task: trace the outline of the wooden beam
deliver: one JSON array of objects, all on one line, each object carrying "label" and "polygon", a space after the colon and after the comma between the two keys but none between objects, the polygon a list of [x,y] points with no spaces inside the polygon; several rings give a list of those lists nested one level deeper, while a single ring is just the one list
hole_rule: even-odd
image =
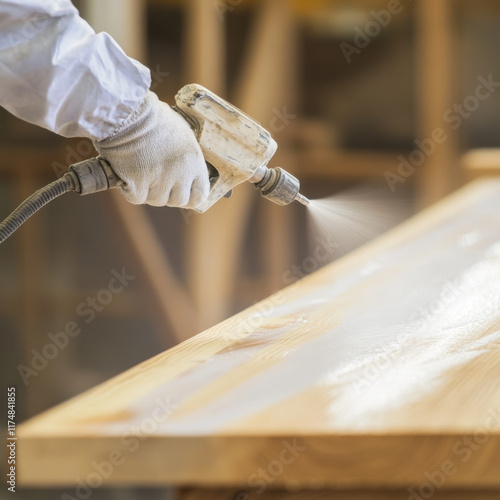
[{"label": "wooden beam", "polygon": [[[245,111],[256,119],[271,132],[278,144],[278,150],[270,165],[281,165],[290,172],[294,172],[297,168],[294,156],[284,147],[287,128],[295,117],[293,111],[296,92],[296,61],[297,55],[296,44],[295,21],[290,0],[270,0],[261,3],[259,14],[250,43],[246,63],[239,77],[239,86],[235,95],[235,102]],[[263,282],[268,293],[282,286],[282,274],[293,264],[294,256],[292,241],[292,207],[281,207],[268,202],[262,207],[264,219],[262,241],[265,268]],[[247,196],[255,196],[255,192],[250,194],[247,187]]]},{"label": "wooden beam", "polygon": [[[356,152],[331,149],[323,147],[297,151],[295,154],[296,161],[299,166],[297,173],[301,179],[325,179],[336,180],[343,179],[347,180],[354,179],[383,179],[384,175],[387,171],[396,172],[399,164],[398,156],[405,153],[400,152],[384,153],[377,151],[370,151]],[[414,179],[409,178],[410,182]]]},{"label": "wooden beam", "polygon": [[[289,124],[280,121],[280,117],[286,107],[290,113],[294,100],[294,82],[295,44],[294,23],[290,3],[286,0],[271,0],[260,3],[241,73],[238,78],[238,83],[233,94],[233,102],[244,111],[257,120],[270,131],[278,143],[278,151],[270,164],[277,165],[280,158],[285,161],[284,167],[291,172],[295,169],[292,157],[288,155],[280,143],[279,133]],[[290,242],[289,230],[291,223],[289,211],[268,203],[263,206],[264,232],[260,237],[266,247],[262,251],[265,267],[263,278],[263,290],[272,290],[282,285],[281,278],[283,271],[291,265],[293,259]],[[237,258],[242,253],[243,231],[249,219],[250,208],[255,201],[256,193],[252,186],[244,185],[239,188],[232,204],[231,216],[235,221],[232,251],[227,272],[236,272],[238,263]]]},{"label": "wooden beam", "polygon": [[[181,341],[195,332],[194,311],[189,297],[171,268],[168,258],[152,223],[149,219],[145,207],[129,205],[118,193],[113,193],[112,200],[117,214],[133,250],[144,271],[160,309],[160,314],[166,325],[171,325],[177,340]],[[145,13],[146,3],[142,0],[90,0],[86,5],[86,15],[94,29],[107,31],[118,41],[127,54],[139,60],[145,60]]]},{"label": "wooden beam", "polygon": [[[189,213],[188,268],[190,287],[198,312],[199,327],[204,328],[221,320],[230,313],[243,247],[243,242],[251,209],[256,193],[252,186],[244,185],[237,188],[232,199],[221,201],[201,216]],[[274,0],[261,3],[255,26],[250,39],[245,62],[234,97],[234,104],[272,130],[273,118],[288,104],[290,110],[292,96],[285,90],[292,88],[293,36],[293,23],[288,0]],[[189,80],[209,86],[223,95],[224,81],[220,67],[223,56],[222,37],[224,24],[213,4],[197,0],[192,0],[188,5],[188,30]],[[290,221],[288,214],[280,207],[268,206],[266,230],[262,237],[267,246],[264,253],[269,264],[265,274],[268,278],[268,289],[281,285],[281,274],[291,262],[290,241],[285,233]],[[280,129],[285,126],[279,121]]]},{"label": "wooden beam", "polygon": [[[237,223],[229,213],[224,199],[204,214],[198,214],[192,211],[186,211],[187,234],[186,243],[186,262],[189,288],[196,310],[195,324],[201,329],[212,325],[228,316],[231,306],[231,294],[235,276],[232,269],[227,273],[228,262],[231,258],[232,246],[229,242],[235,237],[232,230]],[[215,3],[202,0],[189,0],[186,4],[186,29],[185,33],[186,61],[186,83],[199,83],[221,96],[225,96],[225,50],[224,35],[225,25],[224,18],[219,17]]]},{"label": "wooden beam", "polygon": [[[1,146],[0,151],[0,175],[7,175],[18,172],[19,170],[29,168],[30,172],[40,174],[46,173],[53,180],[62,174],[70,164],[85,158],[72,159],[77,157],[71,155],[68,150],[69,144],[64,148],[60,146],[50,147]],[[41,188],[41,185],[36,188]],[[66,159],[70,160],[68,163]]]},{"label": "wooden beam", "polygon": [[145,0],[86,0],[82,5],[83,13],[96,32],[106,31],[115,39],[125,52],[129,56],[143,63],[146,61],[146,9],[147,4]]},{"label": "wooden beam", "polygon": [[144,207],[132,205],[125,201],[120,193],[112,192],[113,205],[129,243],[130,249],[134,252],[157,301],[161,314],[166,325],[172,325],[175,337],[179,342],[188,338],[196,332],[195,311],[188,294],[179,281],[172,269],[156,231]]},{"label": "wooden beam", "polygon": [[[424,155],[425,159],[422,165],[417,165],[421,160],[416,161],[414,165],[419,172],[418,181],[418,201],[421,206],[426,206],[438,200],[460,185],[460,172],[457,168],[458,140],[457,134],[445,120],[445,113],[453,106],[455,82],[453,15],[454,0],[420,0],[415,3],[416,25],[417,114],[418,119],[417,132],[419,141],[431,141],[435,147],[432,153]],[[447,138],[443,142],[434,140],[434,131],[440,129]]]},{"label": "wooden beam", "polygon": [[185,67],[186,83],[199,83],[220,96],[225,96],[225,21],[217,9],[217,3],[204,0],[189,0],[185,2],[186,14],[186,20],[184,40],[186,69]]}]

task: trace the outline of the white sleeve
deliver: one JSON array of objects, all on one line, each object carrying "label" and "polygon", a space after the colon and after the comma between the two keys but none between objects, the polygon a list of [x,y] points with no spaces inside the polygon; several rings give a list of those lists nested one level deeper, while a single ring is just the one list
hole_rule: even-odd
[{"label": "white sleeve", "polygon": [[151,83],[150,71],[138,62],[128,57],[113,39],[106,33],[97,34],[80,16],[70,0],[0,0],[0,105],[21,119],[39,125],[65,137],[86,137],[96,140],[101,140],[111,135],[129,115],[140,106]]}]

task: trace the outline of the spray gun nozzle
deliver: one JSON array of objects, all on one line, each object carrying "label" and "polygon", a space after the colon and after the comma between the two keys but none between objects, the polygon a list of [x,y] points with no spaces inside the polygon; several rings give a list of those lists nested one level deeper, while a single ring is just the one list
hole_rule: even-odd
[{"label": "spray gun nozzle", "polygon": [[292,175],[280,167],[271,168],[261,167],[254,173],[256,174],[250,180],[261,192],[262,196],[270,200],[279,205],[288,205],[294,201],[298,201],[305,206],[309,205],[309,200],[304,196],[300,194],[300,182]]},{"label": "spray gun nozzle", "polygon": [[302,204],[302,205],[307,206],[310,204],[310,200],[306,197],[303,195],[299,193],[297,193],[295,200]]}]

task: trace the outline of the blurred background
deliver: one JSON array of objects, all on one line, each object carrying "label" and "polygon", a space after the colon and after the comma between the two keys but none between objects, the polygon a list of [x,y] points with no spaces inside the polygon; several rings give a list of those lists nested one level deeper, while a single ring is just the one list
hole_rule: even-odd
[{"label": "blurred background", "polygon": [[[491,82],[478,99],[477,88],[482,81],[500,82],[500,3],[488,0],[382,0],[83,0],[73,2],[96,31],[109,31],[128,53],[152,69],[152,90],[171,105],[176,91],[189,82],[199,82],[236,105],[269,129],[279,146],[271,166],[281,165],[301,179],[303,193],[311,198],[327,197],[359,185],[368,185],[394,209],[389,226],[432,203],[464,184],[484,162],[498,164],[494,150],[485,152],[476,149],[500,147],[500,90]],[[0,248],[0,289],[1,375],[4,386],[17,386],[19,422],[91,387],[225,319],[311,271],[303,264],[314,244],[308,233],[306,210],[301,206],[278,207],[261,198],[252,186],[242,186],[204,215],[169,208],[131,207],[109,191],[86,198],[68,194],[42,210]],[[69,164],[95,155],[90,141],[65,139],[26,123],[0,110],[0,212],[3,218],[28,195],[59,176]],[[93,499],[168,498],[168,491],[103,490],[93,492]],[[74,321],[82,332],[48,356],[46,346]],[[61,491],[24,491],[20,498],[60,498]],[[116,273],[127,276],[121,293],[109,293],[109,282]]]}]

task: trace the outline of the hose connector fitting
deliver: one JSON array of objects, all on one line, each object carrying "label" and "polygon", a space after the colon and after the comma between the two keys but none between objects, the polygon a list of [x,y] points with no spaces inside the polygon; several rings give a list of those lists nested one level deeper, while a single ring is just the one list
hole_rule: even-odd
[{"label": "hose connector fitting", "polygon": [[123,182],[115,173],[108,162],[101,156],[92,158],[70,165],[69,171],[75,175],[76,181],[75,191],[81,195],[85,195],[121,186]]},{"label": "hose connector fitting", "polygon": [[305,205],[309,205],[309,200],[300,194],[300,183],[298,179],[288,172],[279,167],[269,168],[265,167],[261,167],[250,181],[254,183],[255,187],[261,191],[262,196],[281,206],[288,205],[294,201],[298,201]]}]

